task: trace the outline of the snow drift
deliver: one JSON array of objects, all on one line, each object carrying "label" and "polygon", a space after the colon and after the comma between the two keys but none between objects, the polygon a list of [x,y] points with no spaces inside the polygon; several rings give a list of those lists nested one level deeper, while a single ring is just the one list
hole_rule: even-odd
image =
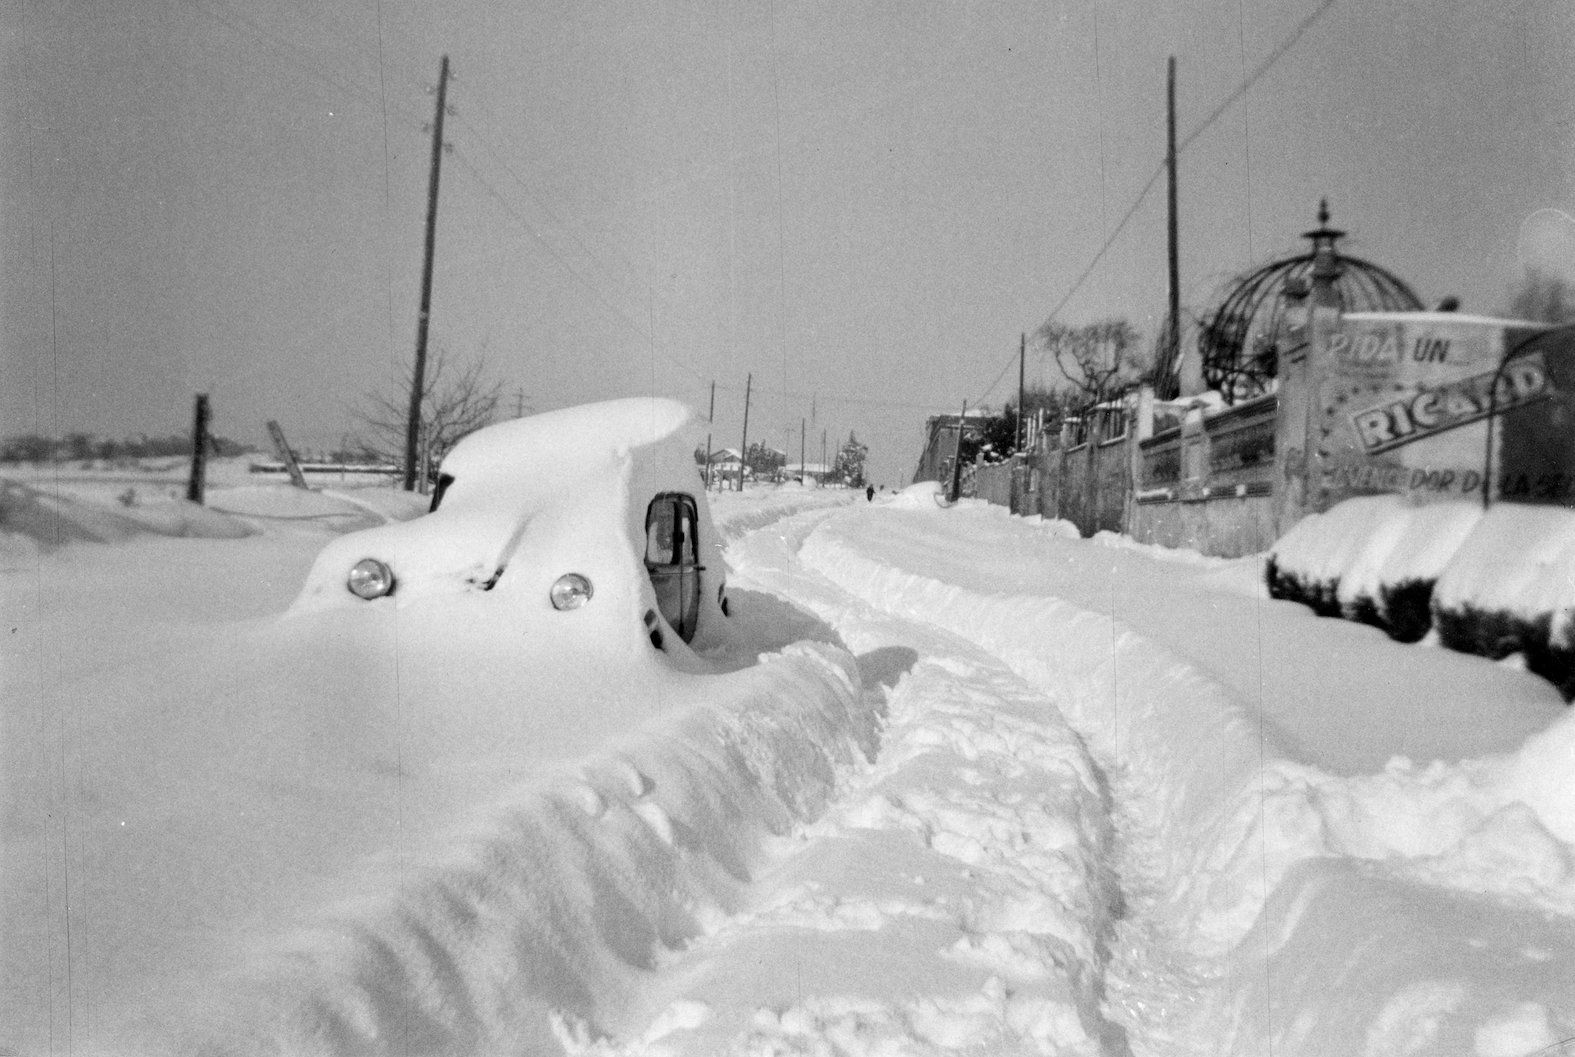
[{"label": "snow drift", "polygon": [[[1127,867],[1127,882],[1152,887],[1153,914],[1196,960],[1193,1011],[1147,1027],[1169,1037],[1209,1038],[1210,1053],[1489,1053],[1527,1024],[1529,1038],[1549,1045],[1575,1030],[1575,930],[1569,923],[1575,908],[1575,793],[1566,778],[1575,766],[1575,718],[1567,718],[1507,756],[1456,764],[1395,761],[1378,774],[1337,777],[1295,760],[1247,703],[1196,666],[1111,619],[1050,597],[979,592],[879,556],[873,541],[884,530],[839,519],[805,541],[803,560],[871,604],[938,625],[986,648],[1058,702],[1110,773],[1120,775],[1128,836],[1148,851]],[[1152,973],[1165,956],[1150,949],[1155,932],[1126,937],[1128,972]],[[976,538],[978,529],[961,524],[933,529],[944,539]],[[955,510],[926,516],[966,520],[991,513]]]},{"label": "snow drift", "polygon": [[49,492],[0,477],[0,548],[12,553],[22,553],[35,546],[51,548],[74,542],[117,542],[146,534],[181,537],[232,539],[251,535],[255,530],[244,521],[185,500],[162,500],[146,504],[120,506],[119,510]]},{"label": "snow drift", "polygon": [[1307,603],[1321,614],[1374,623],[1400,641],[1418,641],[1434,628],[1445,646],[1498,660],[1519,653],[1529,669],[1555,683],[1568,701],[1575,693],[1575,510],[1501,503],[1485,511],[1477,504],[1464,501],[1412,506],[1396,495],[1349,499],[1323,514],[1309,515],[1287,532],[1271,551],[1266,572],[1270,595]]}]

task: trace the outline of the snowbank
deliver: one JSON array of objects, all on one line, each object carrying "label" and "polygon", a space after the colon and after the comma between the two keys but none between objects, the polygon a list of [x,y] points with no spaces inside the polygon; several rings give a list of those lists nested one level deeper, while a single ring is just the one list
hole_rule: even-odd
[{"label": "snowbank", "polygon": [[945,497],[945,491],[938,481],[922,481],[908,486],[899,491],[888,501],[888,505],[900,509],[934,506]]},{"label": "snowbank", "polygon": [[[862,704],[850,660],[819,647],[805,647],[756,672],[751,691],[730,701],[703,691],[693,704],[582,761],[504,795],[463,835],[446,841],[433,863],[388,873],[381,884],[347,886],[342,898],[289,935],[266,939],[201,994],[213,994],[209,1017],[185,1039],[230,1054],[291,1052],[356,1053],[380,1050],[396,1039],[411,1051],[437,1053],[557,1052],[562,1043],[620,1033],[649,1014],[637,1004],[642,978],[731,909],[761,854],[761,842],[819,814],[848,766],[874,752],[875,716]],[[181,997],[181,1018],[194,1007],[189,993]]]},{"label": "snowbank", "polygon": [[13,558],[28,554],[36,547],[49,548],[75,542],[118,542],[143,534],[223,539],[243,538],[256,531],[245,522],[215,510],[183,500],[162,500],[146,505],[122,505],[110,507],[48,492],[0,477],[0,557]]},{"label": "snowbank", "polygon": [[[876,557],[871,531],[834,521],[805,542],[804,561],[873,606],[936,624],[982,646],[1055,699],[1090,743],[1128,805],[1127,834],[1153,857],[1129,863],[1128,882],[1153,890],[1154,915],[1203,963],[1188,971],[1218,986],[1193,985],[1192,1018],[1163,1026],[1166,1037],[1207,1037],[1210,1053],[1427,1053],[1485,1052],[1528,1025],[1564,1038],[1575,1025],[1575,861],[1574,722],[1567,719],[1508,756],[1456,764],[1395,762],[1377,774],[1339,777],[1295,761],[1275,744],[1273,732],[1240,698],[1197,666],[1107,618],[1052,598],[985,593]],[[1131,965],[1154,965],[1153,934],[1132,936]],[[1369,510],[1357,523],[1380,522]]]},{"label": "snowbank", "polygon": [[1271,596],[1304,602],[1322,614],[1375,623],[1399,641],[1418,641],[1435,627],[1444,646],[1497,659],[1522,653],[1529,669],[1557,684],[1568,700],[1575,692],[1575,510],[1501,503],[1484,512],[1476,503],[1456,502],[1411,506],[1396,496],[1350,499],[1323,514],[1310,515],[1293,527],[1272,549],[1266,573]]},{"label": "snowbank", "polygon": [[847,505],[864,498],[862,492],[837,488],[814,488],[793,484],[774,487],[752,486],[743,492],[731,491],[709,492],[707,496],[716,526],[727,540],[734,541],[753,531],[802,511]]},{"label": "snowbank", "polygon": [[[1132,551],[1155,560],[1212,569],[1222,569],[1241,560],[1205,555],[1193,548],[1173,547],[1138,542],[1130,536],[1107,530],[1100,530],[1090,537],[1091,542],[1101,546]],[[1068,522],[1056,522],[1057,525],[1069,525],[1073,530],[1069,538],[1078,538],[1076,527]],[[1033,518],[1025,518],[1031,522]]]},{"label": "snowbank", "polygon": [[[650,973],[737,906],[772,838],[813,819],[876,747],[879,700],[864,695],[851,657],[825,645],[796,646],[730,675],[695,677],[658,668],[597,674],[595,650],[509,673],[508,628],[442,644],[440,626],[290,619],[269,626],[218,630],[199,649],[50,687],[45,739],[8,738],[5,801],[19,823],[8,830],[0,958],[0,1048],[41,1053],[72,1023],[78,1053],[368,1053],[404,1046],[421,1053],[558,1052],[560,1036],[619,1034],[649,1015],[638,1000]],[[396,633],[412,639],[387,670],[388,643]]]},{"label": "snowbank", "polygon": [[281,521],[319,521],[337,531],[350,531],[416,516],[425,510],[430,501],[430,497],[387,489],[368,489],[351,492],[331,490],[305,490],[284,483],[247,485],[214,492],[208,496],[208,503],[213,509],[236,516]]}]

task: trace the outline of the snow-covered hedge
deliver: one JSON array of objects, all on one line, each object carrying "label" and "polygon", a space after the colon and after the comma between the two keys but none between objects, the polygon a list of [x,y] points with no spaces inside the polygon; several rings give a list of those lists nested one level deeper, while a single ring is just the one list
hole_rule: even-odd
[{"label": "snow-covered hedge", "polygon": [[1322,614],[1373,623],[1400,641],[1417,641],[1433,629],[1444,646],[1497,659],[1521,653],[1530,669],[1558,685],[1567,699],[1575,696],[1575,510],[1502,503],[1484,512],[1478,504],[1460,501],[1413,507],[1394,495],[1352,499],[1300,521],[1271,549],[1266,572],[1270,596],[1302,602]]},{"label": "snow-covered hedge", "polygon": [[1575,650],[1570,623],[1575,612],[1575,512],[1561,508],[1506,505],[1492,507],[1462,544],[1438,582],[1433,601],[1434,624],[1444,645],[1498,659],[1520,652],[1529,668],[1558,685],[1567,699],[1575,695]]}]

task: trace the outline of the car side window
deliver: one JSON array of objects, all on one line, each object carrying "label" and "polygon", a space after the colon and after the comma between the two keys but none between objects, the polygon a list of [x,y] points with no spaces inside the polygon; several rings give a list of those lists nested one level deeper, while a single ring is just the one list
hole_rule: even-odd
[{"label": "car side window", "polygon": [[669,566],[687,564],[698,564],[698,551],[696,535],[697,509],[693,497],[680,493],[664,493],[653,499],[648,509],[646,519],[646,550],[645,559],[648,564]]},{"label": "car side window", "polygon": [[651,502],[646,519],[646,562],[655,565],[676,565],[674,539],[675,530],[674,505],[669,497],[661,496]]}]

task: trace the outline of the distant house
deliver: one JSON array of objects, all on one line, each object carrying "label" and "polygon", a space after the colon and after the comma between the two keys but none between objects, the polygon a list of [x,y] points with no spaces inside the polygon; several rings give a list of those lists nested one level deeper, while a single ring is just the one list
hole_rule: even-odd
[{"label": "distant house", "polygon": [[826,483],[833,475],[832,468],[823,463],[816,462],[812,463],[807,462],[800,464],[789,464],[784,468],[787,480],[801,480],[807,483],[811,481],[821,484]]},{"label": "distant house", "polygon": [[[724,482],[732,481],[732,487],[736,487],[741,459],[737,449],[723,448],[712,452],[709,465],[706,469],[707,480],[714,487],[728,487]],[[700,451],[697,455],[697,463],[704,464],[705,455]]]}]

